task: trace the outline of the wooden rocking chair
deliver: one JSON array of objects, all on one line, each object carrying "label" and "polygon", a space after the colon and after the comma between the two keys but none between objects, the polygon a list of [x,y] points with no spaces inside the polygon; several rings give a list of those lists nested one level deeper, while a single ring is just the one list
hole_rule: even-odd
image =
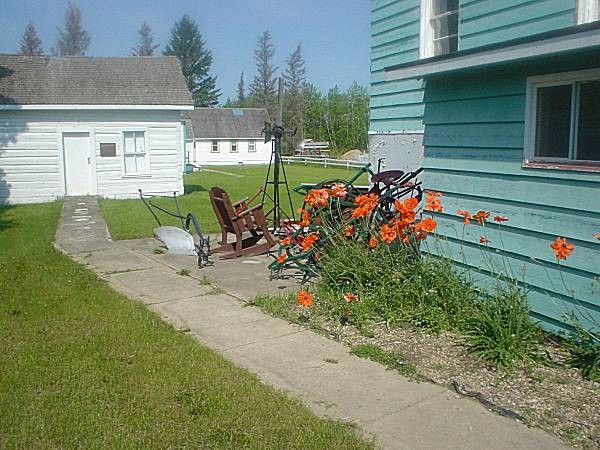
[{"label": "wooden rocking chair", "polygon": [[[221,259],[228,259],[236,257],[263,254],[268,252],[277,242],[272,236],[268,229],[262,203],[250,208],[248,198],[232,203],[228,195],[221,187],[212,187],[209,192],[209,196],[222,233],[221,245],[213,250],[213,252],[228,252]],[[236,243],[227,243],[228,233],[236,234]],[[264,236],[266,242],[258,244]],[[244,238],[243,234],[247,232],[251,235]]]}]

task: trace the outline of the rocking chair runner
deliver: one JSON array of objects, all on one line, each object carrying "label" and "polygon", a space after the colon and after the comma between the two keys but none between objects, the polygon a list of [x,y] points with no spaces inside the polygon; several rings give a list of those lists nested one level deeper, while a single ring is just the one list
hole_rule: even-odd
[{"label": "rocking chair runner", "polygon": [[[232,203],[226,191],[219,187],[212,187],[209,192],[210,200],[221,228],[222,236],[221,245],[213,250],[213,252],[228,252],[221,259],[228,259],[241,256],[256,255],[267,253],[277,242],[272,236],[268,229],[262,203],[250,208],[248,198]],[[228,232],[236,235],[236,243],[227,243]],[[250,236],[243,238],[244,232],[248,232]],[[259,241],[264,237],[266,242],[259,244]]]}]

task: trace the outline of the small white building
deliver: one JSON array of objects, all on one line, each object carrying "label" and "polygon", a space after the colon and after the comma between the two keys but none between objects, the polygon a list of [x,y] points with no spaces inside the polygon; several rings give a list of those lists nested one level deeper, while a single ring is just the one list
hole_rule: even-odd
[{"label": "small white building", "polygon": [[272,148],[271,142],[264,143],[264,137],[261,133],[264,128],[265,122],[270,122],[267,110],[263,108],[195,108],[194,110],[186,113],[187,123],[187,162],[196,166],[209,165],[262,164],[268,164],[271,158]]},{"label": "small white building", "polygon": [[137,196],[139,187],[148,193],[161,194],[183,193],[183,183],[185,127],[182,121],[182,111],[193,109],[193,103],[179,65],[175,57],[61,57],[0,55],[0,203],[25,203],[50,201],[63,196],[95,195],[113,198],[129,198]]}]

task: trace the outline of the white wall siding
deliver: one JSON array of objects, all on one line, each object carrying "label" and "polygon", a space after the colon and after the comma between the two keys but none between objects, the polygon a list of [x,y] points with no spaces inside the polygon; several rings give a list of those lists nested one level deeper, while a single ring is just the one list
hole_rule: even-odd
[{"label": "white wall siding", "polygon": [[195,141],[195,149],[193,141],[188,140],[186,146],[189,162],[196,165],[226,165],[249,164],[268,164],[270,160],[272,149],[271,142],[264,143],[263,139],[254,139],[256,148],[256,152],[248,152],[248,145],[249,139],[237,139],[237,153],[231,153],[231,140],[227,139],[218,139],[219,153],[212,153],[212,140],[201,140],[199,139]]},{"label": "white wall siding", "polygon": [[[76,131],[89,132],[95,150],[96,184],[94,188],[98,195],[113,198],[135,198],[140,187],[146,192],[160,194],[183,193],[182,134],[179,111],[0,111],[0,203],[27,203],[51,201],[65,195],[63,164],[61,150],[61,132],[66,131]],[[150,170],[147,176],[125,176],[123,166],[123,131],[134,129],[146,131],[147,155]],[[100,144],[104,142],[116,143],[116,157],[100,157]]]}]

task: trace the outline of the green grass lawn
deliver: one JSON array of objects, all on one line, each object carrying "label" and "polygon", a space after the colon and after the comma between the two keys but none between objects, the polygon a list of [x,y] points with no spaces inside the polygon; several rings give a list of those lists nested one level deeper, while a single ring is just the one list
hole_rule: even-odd
[{"label": "green grass lawn", "polygon": [[[268,166],[224,166],[222,167],[208,167],[207,169],[225,172],[233,175],[206,171],[197,172],[184,176],[185,194],[179,198],[182,212],[193,212],[199,219],[204,232],[216,232],[220,230],[208,197],[208,190],[214,186],[220,186],[228,192],[233,202],[246,197],[251,197],[259,188],[263,187]],[[104,199],[99,202],[113,239],[129,239],[152,236],[152,230],[157,224],[139,199],[125,200],[114,200]],[[297,165],[286,165],[286,172],[295,209],[302,204],[302,197],[293,192],[292,188],[303,182],[316,182],[326,179],[350,179],[357,169],[352,169]],[[163,214],[159,217],[164,224],[179,225],[178,221]],[[162,200],[157,203],[174,211],[173,200]],[[367,185],[367,177],[363,176],[357,183]]]},{"label": "green grass lawn", "polygon": [[111,289],[91,272],[52,250],[51,243],[61,208],[61,203],[0,208],[0,424],[0,448],[273,448],[373,448],[358,437],[355,431],[339,423],[319,419],[297,402],[263,384],[246,370],[237,368],[212,351],[200,345],[189,336],[170,327],[139,303],[129,300]]}]

